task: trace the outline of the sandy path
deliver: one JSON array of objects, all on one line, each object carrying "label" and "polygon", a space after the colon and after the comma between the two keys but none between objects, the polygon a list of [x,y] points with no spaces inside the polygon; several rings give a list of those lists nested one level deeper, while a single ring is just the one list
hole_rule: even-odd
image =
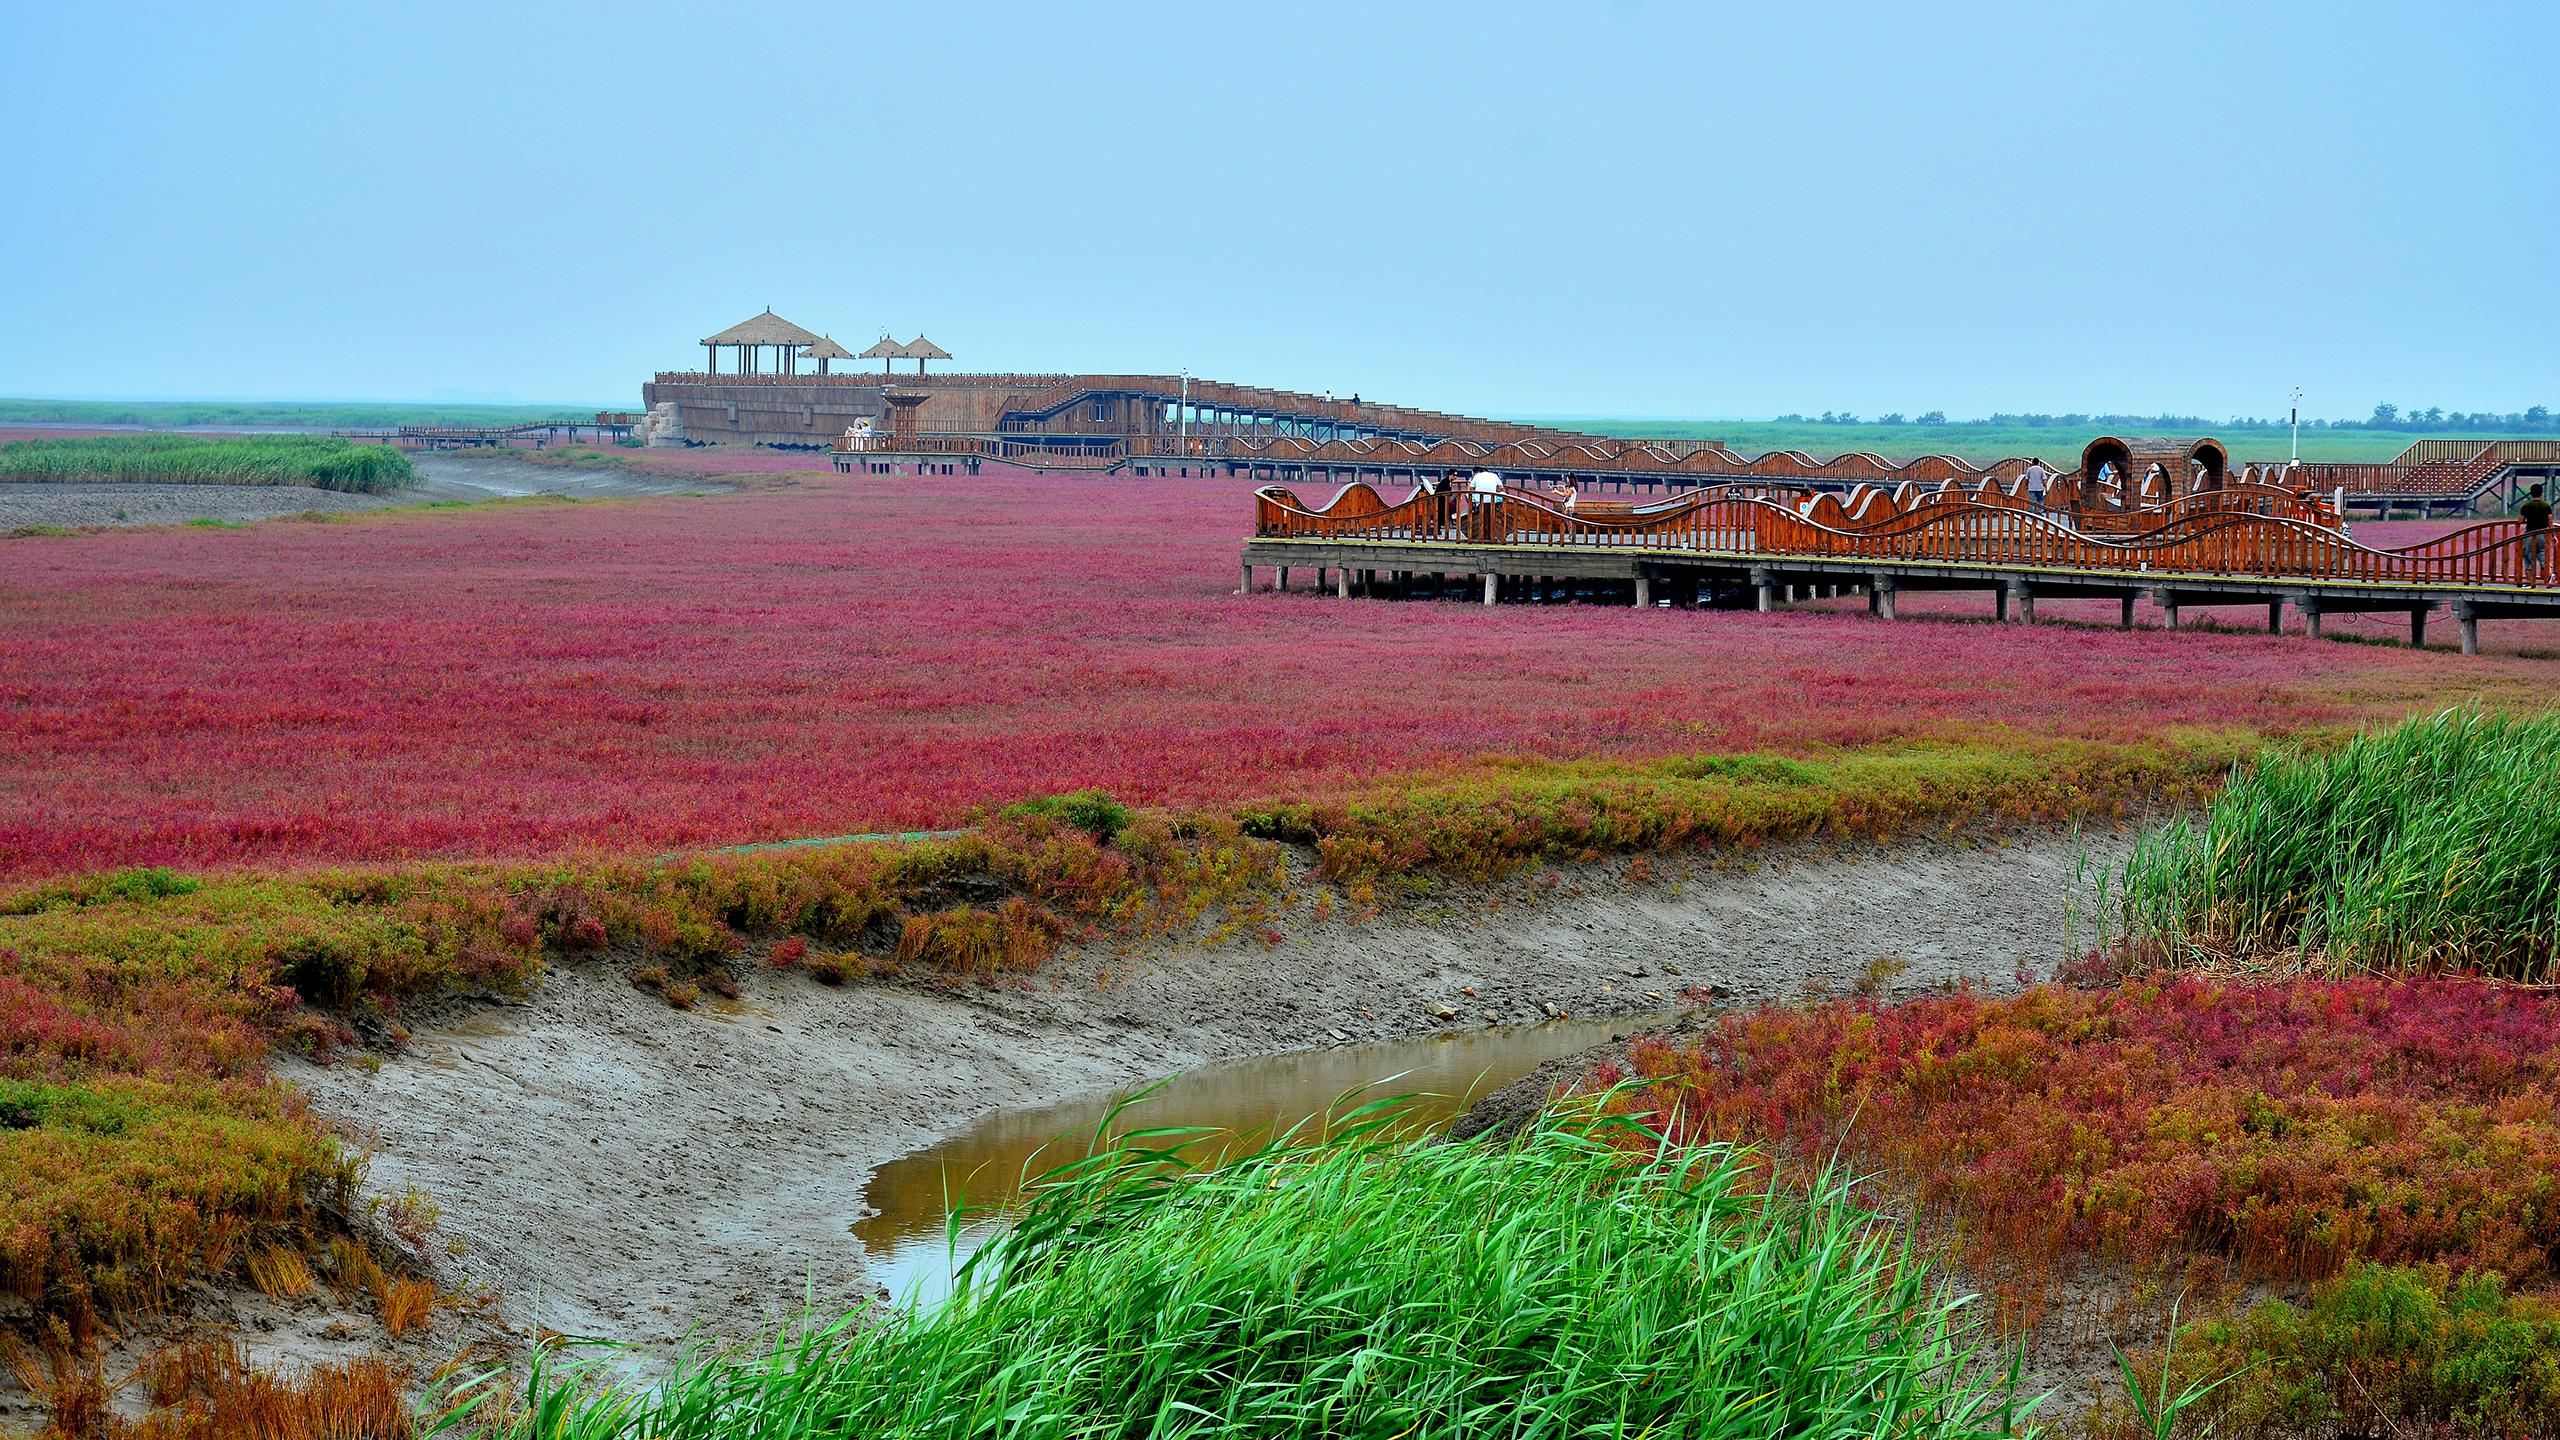
[{"label": "sandy path", "polygon": [[0,483],[0,533],[31,525],[71,526],[176,524],[200,518],[242,523],[313,511],[347,512],[442,500],[479,500],[540,494],[598,498],[694,492],[727,488],[695,477],[645,476],[618,468],[580,469],[542,466],[506,457],[460,453],[432,453],[413,456],[419,483],[393,494],[351,494],[299,486],[266,486],[94,483]]},{"label": "sandy path", "polygon": [[[2048,972],[2064,955],[2064,912],[2082,842],[2059,835],[1991,849],[1931,843],[1697,870],[1677,880],[1632,886],[1612,873],[1570,872],[1541,900],[1484,892],[1374,921],[1293,924],[1288,941],[1069,956],[1018,988],[975,985],[821,987],[801,976],[754,972],[744,1001],[717,1012],[678,1013],[601,967],[557,973],[527,1005],[489,1009],[428,1035],[380,1067],[283,1065],[323,1111],[375,1141],[372,1185],[394,1195],[414,1185],[440,1202],[460,1275],[502,1287],[515,1323],[651,1343],[696,1333],[752,1337],[807,1298],[836,1310],[870,1292],[850,1226],[869,1167],[911,1151],[1001,1105],[1054,1098],[1223,1058],[1541,1016],[1545,1005],[1578,1015],[1660,1011],[1643,993],[1710,985],[1737,1001],[1788,996],[1814,980],[1846,988],[1881,955],[1907,960],[1897,992],[1968,978],[2006,990],[2022,967]],[[2103,834],[2087,846],[2111,857],[2123,841]]]}]

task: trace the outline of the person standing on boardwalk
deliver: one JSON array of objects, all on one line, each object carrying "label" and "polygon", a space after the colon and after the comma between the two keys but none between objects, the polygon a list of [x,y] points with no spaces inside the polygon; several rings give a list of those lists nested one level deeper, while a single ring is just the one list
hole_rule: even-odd
[{"label": "person standing on boardwalk", "polygon": [[2548,545],[2553,508],[2543,497],[2544,487],[2538,483],[2529,487],[2527,499],[2518,507],[2517,514],[2524,524],[2523,557],[2528,573],[2538,575],[2544,570],[2548,556]]}]

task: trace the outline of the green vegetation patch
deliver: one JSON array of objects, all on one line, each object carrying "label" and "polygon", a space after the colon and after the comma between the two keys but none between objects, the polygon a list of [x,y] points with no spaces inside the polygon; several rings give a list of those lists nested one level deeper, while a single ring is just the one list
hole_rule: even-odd
[{"label": "green vegetation patch", "polygon": [[458,427],[516,425],[565,418],[585,419],[607,406],[460,404],[377,402],[54,400],[0,397],[0,425],[35,423],[95,426],[136,425],[173,428],[195,426],[282,426],[321,429],[432,425]]},{"label": "green vegetation patch", "polygon": [[[2105,435],[2213,435],[2227,442],[2236,461],[2284,461],[2292,452],[2293,437],[2286,428],[2261,422],[2240,424],[2170,416],[2166,417],[2053,417],[2041,423],[2017,417],[1987,420],[1887,423],[1802,418],[1768,421],[1564,419],[1547,422],[1572,430],[1633,439],[1705,439],[1719,441],[1746,457],[1792,449],[1826,459],[1845,452],[1868,452],[1899,460],[1941,453],[1981,464],[2014,457],[2039,456],[2065,470],[2074,467],[2088,442]],[[2374,463],[2391,460],[2421,439],[2449,439],[2480,446],[2499,439],[2549,438],[2551,429],[2521,426],[2472,430],[2391,428],[2338,423],[2315,426],[2307,420],[2300,434],[2300,457],[2305,461]]]},{"label": "green vegetation patch", "polygon": [[152,435],[23,440],[0,445],[0,481],[295,485],[355,493],[382,493],[413,483],[414,471],[409,456],[388,446],[331,437],[270,435],[213,437]]},{"label": "green vegetation patch", "polygon": [[2250,737],[2219,731],[2178,732],[2151,743],[2121,744],[1987,733],[1976,741],[1843,752],[1821,757],[1710,755],[1638,761],[1512,762],[1462,778],[1394,786],[1351,801],[1273,804],[1241,812],[1245,833],[1314,845],[1326,876],[1356,891],[1381,879],[1427,871],[1480,880],[1541,860],[1593,861],[1612,853],[1734,847],[1808,837],[1876,839],[1934,824],[2018,825],[2121,814],[2131,809],[2197,798],[2250,746]]},{"label": "green vegetation patch", "polygon": [[2175,820],[2145,835],[2122,869],[2111,910],[2130,956],[2188,963],[2275,962],[2404,970],[2472,970],[2545,984],[2560,977],[2560,715],[2512,716],[2456,708],[2361,737],[2330,753],[2284,750],[2239,769],[2200,821]]},{"label": "green vegetation patch", "polygon": [[[2188,1433],[2234,1440],[2289,1440],[2302,1436],[2461,1436],[2521,1440],[2560,1433],[2560,1302],[2548,1295],[2515,1295],[2495,1273],[2456,1274],[2445,1267],[2363,1266],[2317,1288],[2303,1305],[2271,1299],[2242,1314],[2184,1326],[2174,1348],[2138,1360],[2132,1368],[2148,1392],[2215,1385],[2187,1409]],[[2115,1405],[2100,1405],[2087,1428],[2092,1437],[2148,1437]]]},{"label": "green vegetation patch", "polygon": [[1515,1143],[1393,1144],[1393,1105],[1356,1110],[1321,1144],[1269,1146],[1200,1174],[1184,1174],[1173,1147],[1190,1132],[1146,1132],[1044,1176],[1018,1225],[969,1262],[953,1300],[861,1330],[845,1323],[689,1369],[646,1391],[551,1366],[533,1377],[522,1418],[499,1433],[539,1440],[683,1440],[754,1436],[1282,1437],[2011,1435],[2020,1412],[2012,1372],[1993,1364],[1974,1314],[1833,1180],[1804,1193],[1771,1187],[1753,1155],[1724,1146],[1674,1147],[1630,1122],[1551,1113]]}]

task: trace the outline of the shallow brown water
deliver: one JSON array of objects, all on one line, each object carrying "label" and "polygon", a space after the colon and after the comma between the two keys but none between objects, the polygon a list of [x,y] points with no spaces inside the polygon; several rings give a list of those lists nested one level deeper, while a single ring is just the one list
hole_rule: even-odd
[{"label": "shallow brown water", "polygon": [[[1249,1138],[1288,1129],[1372,1100],[1399,1095],[1418,1096],[1407,1112],[1417,1129],[1442,1125],[1480,1098],[1542,1064],[1643,1028],[1644,1020],[1622,1016],[1430,1034],[1388,1041],[1243,1059],[1199,1068],[1174,1077],[1118,1117],[1113,1133],[1152,1127],[1202,1127]],[[952,1266],[993,1236],[1003,1207],[1017,1198],[1020,1180],[1084,1155],[1113,1108],[1144,1085],[1074,1099],[998,1110],[955,1136],[878,1168],[863,1198],[876,1212],[851,1227],[869,1254],[869,1269],[897,1301],[933,1301],[949,1291]],[[989,1211],[986,1221],[963,1231],[956,1258],[947,1239],[952,1200],[964,1196],[967,1207]],[[1203,1159],[1213,1156],[1221,1141],[1200,1144]]]}]

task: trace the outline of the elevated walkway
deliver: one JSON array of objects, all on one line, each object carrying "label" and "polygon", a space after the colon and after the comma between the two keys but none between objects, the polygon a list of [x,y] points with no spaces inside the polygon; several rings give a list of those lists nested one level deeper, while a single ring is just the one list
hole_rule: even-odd
[{"label": "elevated walkway", "polygon": [[1786,487],[1718,487],[1651,503],[1594,505],[1518,488],[1482,493],[1421,490],[1399,501],[1354,483],[1317,508],[1276,486],[1256,493],[1254,533],[1242,550],[1244,590],[1254,589],[1256,569],[1338,572],[1337,594],[1409,586],[1414,575],[1479,579],[1488,605],[1510,588],[1567,578],[1595,584],[1638,605],[1747,595],[1764,611],[1801,586],[1866,594],[1874,611],[1890,619],[1899,590],[1988,590],[1999,614],[2031,619],[2038,596],[2117,599],[2125,626],[2146,597],[2175,623],[2182,608],[2263,605],[2273,630],[2290,604],[2316,638],[2323,614],[2405,611],[2413,643],[2423,643],[2428,616],[2441,608],[2459,625],[2463,653],[2477,653],[2477,622],[2496,617],[2560,617],[2560,572],[2517,520],[2489,521],[2416,546],[2387,550],[2359,545],[2321,503],[2272,486],[2239,486],[2132,511],[2058,511],[1998,485],[1833,495]]}]

